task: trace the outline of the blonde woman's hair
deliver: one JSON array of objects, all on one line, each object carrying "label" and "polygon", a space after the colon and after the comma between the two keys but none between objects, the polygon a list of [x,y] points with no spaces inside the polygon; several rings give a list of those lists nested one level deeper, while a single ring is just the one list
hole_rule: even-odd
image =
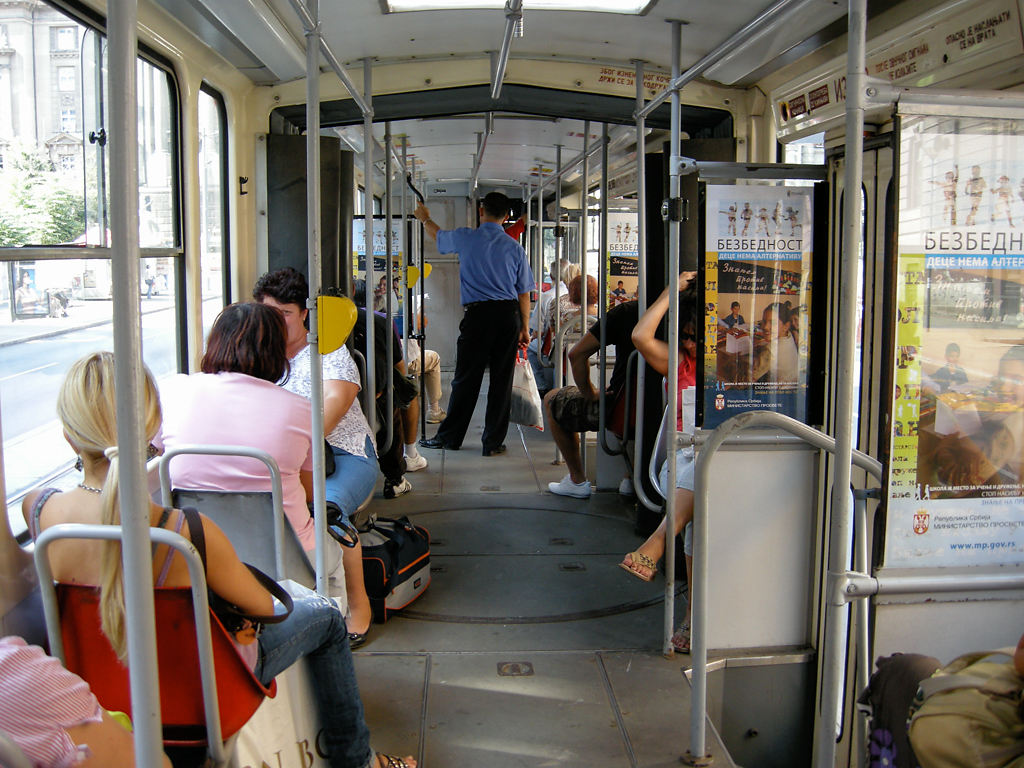
[{"label": "blonde woman's hair", "polygon": [[566,267],[562,269],[561,280],[567,287],[572,281],[572,280],[581,275],[581,269],[579,265],[570,263]]},{"label": "blonde woman's hair", "polygon": [[[109,462],[100,498],[102,524],[120,525],[118,494],[119,468],[117,454],[116,396],[113,353],[95,352],[76,361],[68,371],[57,398],[57,412],[69,441],[84,456],[95,462]],[[127,653],[124,594],[121,561],[120,541],[103,542],[101,562],[100,607],[102,628],[119,658],[125,660]],[[145,436],[148,442],[153,438],[161,422],[161,411],[156,385],[149,370],[143,364],[143,407]]]}]

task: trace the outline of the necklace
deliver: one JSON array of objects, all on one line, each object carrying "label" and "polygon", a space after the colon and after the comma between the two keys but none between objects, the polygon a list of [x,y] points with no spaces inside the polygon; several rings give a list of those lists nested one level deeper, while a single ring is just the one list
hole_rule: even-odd
[{"label": "necklace", "polygon": [[78,487],[84,490],[89,492],[98,494],[102,493],[102,488],[93,487],[85,484],[84,482],[78,484]]}]

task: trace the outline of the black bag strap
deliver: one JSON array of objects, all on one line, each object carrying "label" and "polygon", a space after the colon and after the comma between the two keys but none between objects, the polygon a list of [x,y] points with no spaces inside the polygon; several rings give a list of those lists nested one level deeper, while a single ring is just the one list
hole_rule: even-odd
[{"label": "black bag strap", "polygon": [[[259,583],[276,599],[281,603],[285,610],[283,613],[275,613],[271,615],[257,615],[245,614],[223,599],[218,600],[218,610],[224,610],[249,620],[265,624],[280,623],[289,617],[294,607],[291,595],[269,576],[251,564],[245,563],[246,566]],[[207,572],[205,533],[199,511],[192,507],[186,507],[181,510],[189,530],[189,536],[199,555],[203,565],[204,573]],[[212,595],[217,594],[207,588]]]}]

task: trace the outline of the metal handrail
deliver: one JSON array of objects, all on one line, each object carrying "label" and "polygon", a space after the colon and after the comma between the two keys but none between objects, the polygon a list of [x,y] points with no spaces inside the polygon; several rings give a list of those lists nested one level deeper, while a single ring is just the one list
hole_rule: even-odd
[{"label": "metal handrail", "polygon": [[[707,528],[708,482],[711,460],[719,448],[730,435],[745,429],[759,427],[771,427],[785,430],[817,448],[833,453],[837,453],[837,440],[816,429],[785,415],[771,412],[744,412],[728,419],[712,432],[696,459],[693,530],[694,559],[693,563],[693,584],[689,585],[692,602],[691,643],[691,657],[693,662],[690,754],[699,760],[705,755],[707,699],[707,620],[708,533]],[[879,461],[859,451],[851,450],[851,462],[881,482],[883,475],[883,466]],[[820,700],[827,705],[831,703],[828,695],[834,698],[835,688],[828,690],[823,687]],[[826,626],[833,622],[834,599],[826,610]],[[839,660],[826,657],[822,660],[825,666]],[[818,712],[818,724],[827,717],[826,712]],[[834,716],[825,721],[834,724]]]},{"label": "metal handrail", "polygon": [[[246,457],[261,461],[268,469],[270,476],[272,501],[274,513],[274,538],[276,577],[280,579],[287,578],[284,562],[284,528],[286,516],[283,505],[283,488],[280,470],[274,458],[267,452],[245,446],[219,445],[180,445],[166,450],[159,460],[159,476],[161,492],[161,503],[165,506],[172,506],[172,492],[169,468],[170,459],[179,455],[210,455]],[[323,550],[323,540],[317,535],[317,551]],[[317,558],[316,568],[319,583],[320,558]]]},{"label": "metal handrail", "polygon": [[[212,648],[212,637],[207,592],[206,574],[199,554],[191,542],[179,534],[165,529],[148,527],[150,542],[168,546],[181,553],[188,567],[194,612],[201,683],[204,701],[208,748],[216,764],[223,764],[226,758],[222,735]],[[75,524],[61,524],[44,529],[36,539],[34,558],[39,580],[47,632],[52,655],[65,664],[65,658],[55,586],[49,560],[46,554],[49,545],[60,539],[123,540],[122,526]],[[126,628],[129,633],[137,630],[136,623],[126,615]]]}]

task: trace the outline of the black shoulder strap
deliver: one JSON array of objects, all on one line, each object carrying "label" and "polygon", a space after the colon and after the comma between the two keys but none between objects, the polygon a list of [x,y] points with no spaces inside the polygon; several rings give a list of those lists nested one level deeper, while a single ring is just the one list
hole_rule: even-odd
[{"label": "black shoulder strap", "polygon": [[182,512],[189,530],[189,537],[193,545],[197,550],[202,562],[204,573],[207,571],[207,563],[205,539],[205,534],[200,514],[194,507],[183,507]]},{"label": "black shoulder strap", "polygon": [[[211,606],[217,611],[225,610],[247,619],[259,621],[266,624],[283,622],[290,615],[293,609],[293,600],[289,593],[270,577],[252,565],[244,563],[259,583],[276,599],[281,603],[284,609],[283,613],[266,616],[259,616],[243,614],[233,606],[222,600],[215,606],[211,602]],[[189,536],[201,559],[205,573],[207,569],[207,557],[204,531],[200,514],[194,507],[183,507],[182,512],[189,529]],[[210,590],[211,596],[216,594]]]}]

